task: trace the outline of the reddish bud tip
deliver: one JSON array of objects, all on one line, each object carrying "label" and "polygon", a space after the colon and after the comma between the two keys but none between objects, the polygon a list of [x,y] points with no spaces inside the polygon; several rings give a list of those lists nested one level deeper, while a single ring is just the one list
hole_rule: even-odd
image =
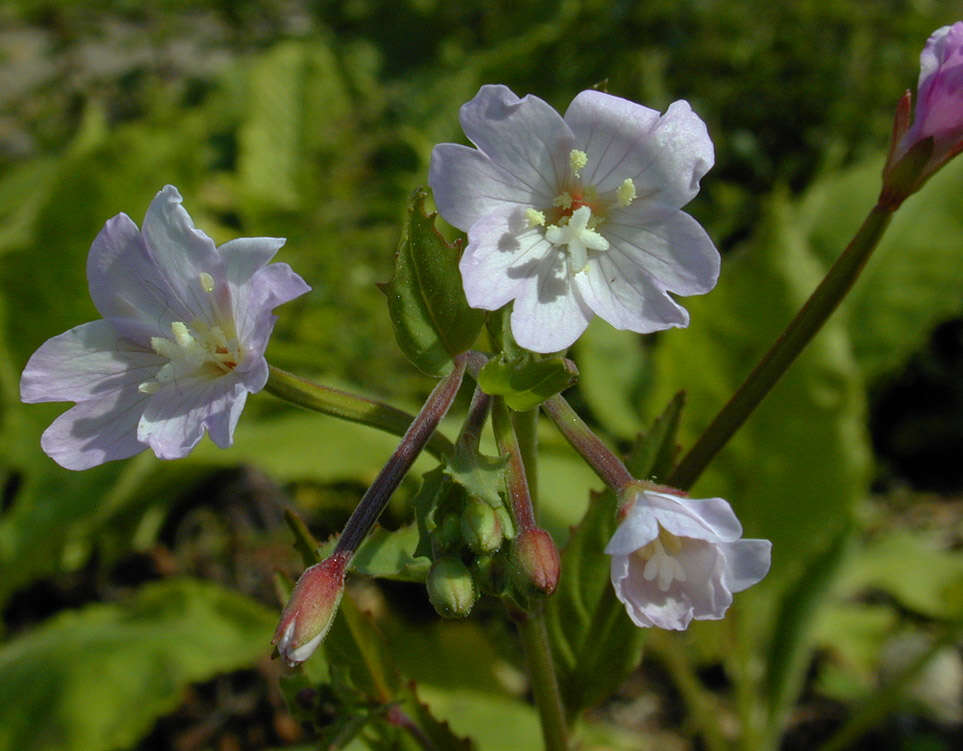
[{"label": "reddish bud tip", "polygon": [[305,570],[299,579],[284,610],[272,640],[281,656],[289,666],[293,667],[307,660],[319,645],[328,631],[335,617],[344,588],[344,578],[348,557],[344,554],[336,554]]},{"label": "reddish bud tip", "polygon": [[522,532],[514,542],[514,556],[521,574],[527,583],[543,594],[551,595],[556,589],[560,573],[560,556],[553,539],[544,529],[531,528]]}]

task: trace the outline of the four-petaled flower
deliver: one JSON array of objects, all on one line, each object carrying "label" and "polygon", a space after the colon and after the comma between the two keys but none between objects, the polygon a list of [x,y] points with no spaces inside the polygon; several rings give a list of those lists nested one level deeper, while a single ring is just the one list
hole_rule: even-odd
[{"label": "four-petaled flower", "polygon": [[86,265],[91,298],[104,319],[83,324],[45,342],[28,361],[20,381],[23,402],[73,401],[77,404],[55,420],[42,436],[42,449],[57,462],[68,469],[85,469],[108,461],[128,457],[150,447],[160,459],[185,457],[207,431],[218,446],[229,446],[247,395],[263,389],[269,374],[264,352],[275,322],[272,309],[311,289],[286,263],[268,263],[285,241],[278,238],[237,238],[219,247],[193,224],[175,187],[165,186],[150,203],[141,231],[125,213],[109,219],[92,244]]},{"label": "four-petaled flower", "polygon": [[732,594],[746,589],[762,579],[770,568],[771,544],[768,540],[741,539],[742,527],[728,503],[721,498],[691,499],[634,487],[627,494],[621,523],[604,551],[611,556],[611,580],[618,599],[623,603],[630,618],[637,626],[684,630],[693,619],[721,619],[732,602]]},{"label": "four-petaled flower", "polygon": [[541,353],[564,350],[578,338],[595,314],[617,328],[644,333],[688,324],[688,314],[667,293],[690,295],[708,292],[717,282],[720,256],[703,228],[680,208],[696,197],[700,180],[714,162],[713,147],[704,124],[684,100],[673,103],[665,114],[599,91],[582,91],[562,117],[543,100],[530,95],[520,99],[506,87],[488,85],[459,110],[464,133],[478,148],[447,143],[437,145],[432,152],[429,180],[439,212],[449,223],[468,233],[468,245],[459,264],[469,305],[494,311],[514,300],[510,328],[519,345]]}]

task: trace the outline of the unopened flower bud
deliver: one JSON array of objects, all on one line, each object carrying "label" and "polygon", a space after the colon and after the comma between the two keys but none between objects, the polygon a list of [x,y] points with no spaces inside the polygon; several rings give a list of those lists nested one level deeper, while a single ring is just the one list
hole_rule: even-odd
[{"label": "unopened flower bud", "polygon": [[457,558],[447,557],[438,560],[433,564],[426,581],[429,598],[436,611],[445,618],[463,618],[469,615],[477,598],[477,592],[474,580],[468,568]]},{"label": "unopened flower bud", "polygon": [[277,647],[279,653],[289,666],[293,667],[307,660],[319,645],[328,631],[335,617],[344,588],[345,569],[348,561],[346,554],[336,554],[304,571],[299,579],[283,612],[272,641]]},{"label": "unopened flower bud", "polygon": [[560,572],[560,558],[558,550],[551,536],[544,529],[531,528],[522,532],[515,541],[514,556],[520,573],[524,582],[543,594],[550,595],[556,590]]},{"label": "unopened flower bud", "polygon": [[497,551],[501,545],[503,534],[502,526],[493,508],[485,502],[474,498],[469,498],[466,504],[461,517],[461,531],[464,541],[473,552],[480,555]]}]

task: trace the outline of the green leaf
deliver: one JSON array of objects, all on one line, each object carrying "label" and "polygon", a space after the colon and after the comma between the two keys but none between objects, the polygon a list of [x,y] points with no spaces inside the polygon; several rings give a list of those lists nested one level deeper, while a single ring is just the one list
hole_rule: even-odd
[{"label": "green leaf", "polygon": [[599,318],[595,318],[575,345],[576,359],[579,369],[579,391],[594,415],[606,431],[622,439],[633,439],[643,425],[641,409],[642,395],[652,378],[646,351],[643,347],[644,338],[631,332],[617,330]]},{"label": "green leaf", "polygon": [[243,596],[209,583],[184,578],[145,585],[132,599],[119,603],[93,605],[58,615],[36,629],[4,645],[0,651],[0,749],[12,751],[93,751],[130,747],[149,729],[156,719],[181,703],[186,686],[221,672],[238,669],[267,654],[277,614]]},{"label": "green leaf", "polygon": [[[691,492],[694,497],[722,496],[732,504],[749,538],[763,537],[773,541],[773,570],[756,590],[771,592],[792,582],[847,524],[855,502],[866,493],[869,475],[869,448],[865,424],[865,398],[862,377],[852,357],[846,329],[841,318],[833,316],[704,473]],[[682,388],[686,394],[685,418],[680,426],[680,441],[688,446],[708,424],[798,310],[824,275],[825,268],[810,250],[785,199],[775,195],[757,237],[739,251],[727,256],[719,285],[711,294],[685,300],[692,320],[689,329],[663,332],[652,354],[657,377],[649,403],[657,410]]]},{"label": "green leaf", "polygon": [[891,595],[905,608],[928,617],[946,619],[957,619],[963,616],[963,558],[958,551],[944,549],[936,538],[905,532],[893,532],[865,545],[847,566],[840,584],[846,591],[855,593],[868,588],[881,590]]},{"label": "green leaf", "polygon": [[[963,233],[963,217],[959,209],[959,197],[963,192],[963,161],[957,160],[947,165],[924,186],[920,195],[911,197],[896,213],[889,228],[843,306],[847,328],[852,339],[854,357],[868,380],[900,366],[919,346],[922,338],[939,322],[959,315],[963,308],[963,265],[960,261]],[[840,254],[857,228],[856,222],[873,205],[880,188],[879,159],[871,159],[866,163],[816,182],[807,192],[798,212],[800,224],[815,251],[828,264]]]},{"label": "green leaf", "polygon": [[428,740],[431,748],[441,751],[472,751],[476,746],[470,739],[457,736],[448,723],[436,718],[429,707],[419,699],[418,692],[414,684],[410,683],[404,688],[405,705],[419,729]]},{"label": "green leaf", "polygon": [[497,509],[503,506],[502,494],[505,487],[505,467],[508,460],[504,457],[491,457],[462,450],[458,444],[449,464],[445,466],[444,472],[457,484],[464,488],[468,494],[484,501],[493,508]]},{"label": "green leaf", "polygon": [[[349,570],[364,575],[400,581],[417,582],[424,582],[431,564],[431,559],[415,554],[420,538],[418,525],[414,522],[391,532],[378,525],[363,541],[351,561]],[[337,539],[333,538],[317,548],[317,559],[324,559],[333,552]]]},{"label": "green leaf", "polygon": [[541,402],[571,386],[579,375],[574,363],[559,356],[544,358],[527,352],[518,357],[509,357],[503,352],[489,361],[480,372],[478,382],[483,391],[494,396],[503,396],[511,410],[526,411],[537,407]]},{"label": "green leaf", "polygon": [[583,520],[573,532],[561,560],[562,575],[555,595],[548,600],[546,618],[565,708],[573,717],[610,695],[637,666],[641,658],[645,632],[632,623],[615,595],[610,582],[610,559],[603,550],[617,527],[614,496],[607,491],[593,497]]},{"label": "green leaf", "polygon": [[823,606],[850,548],[853,537],[853,527],[846,527],[823,552],[809,559],[806,570],[784,594],[778,608],[767,660],[766,695],[768,702],[770,735],[775,738],[782,730],[787,711],[793,704],[801,688],[809,662],[809,651],[812,645],[812,635],[820,610]]},{"label": "green leaf", "polygon": [[626,459],[626,466],[635,478],[657,480],[667,475],[672,468],[679,448],[676,439],[685,401],[685,392],[679,392],[671,400],[661,415],[656,419],[648,430],[639,434]]},{"label": "green leaf", "polygon": [[465,297],[458,268],[459,248],[445,241],[435,228],[435,214],[425,216],[424,207],[427,191],[421,190],[414,194],[409,206],[407,226],[395,257],[395,272],[391,281],[381,287],[388,299],[389,312],[399,346],[412,363],[428,375],[444,375],[452,370],[452,357],[470,348],[480,332],[485,320],[485,311],[470,308]]}]

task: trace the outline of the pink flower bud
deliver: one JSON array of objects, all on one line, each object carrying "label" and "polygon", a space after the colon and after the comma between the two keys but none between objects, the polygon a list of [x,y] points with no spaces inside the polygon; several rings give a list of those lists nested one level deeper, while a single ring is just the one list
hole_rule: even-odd
[{"label": "pink flower bud", "polygon": [[308,659],[326,635],[335,617],[344,588],[344,579],[348,556],[342,553],[334,555],[304,571],[299,579],[283,612],[272,641],[277,647],[279,654],[292,668]]},{"label": "pink flower bud", "polygon": [[937,30],[930,36],[920,57],[921,69],[918,84],[915,114],[910,127],[906,111],[908,103],[904,98],[897,110],[891,152],[884,170],[885,195],[896,205],[920,187],[935,172],[963,149],[963,21]]},{"label": "pink flower bud", "polygon": [[517,564],[524,581],[543,594],[551,595],[556,589],[560,573],[560,558],[558,550],[551,536],[544,529],[531,528],[521,532],[515,542],[514,551]]}]

